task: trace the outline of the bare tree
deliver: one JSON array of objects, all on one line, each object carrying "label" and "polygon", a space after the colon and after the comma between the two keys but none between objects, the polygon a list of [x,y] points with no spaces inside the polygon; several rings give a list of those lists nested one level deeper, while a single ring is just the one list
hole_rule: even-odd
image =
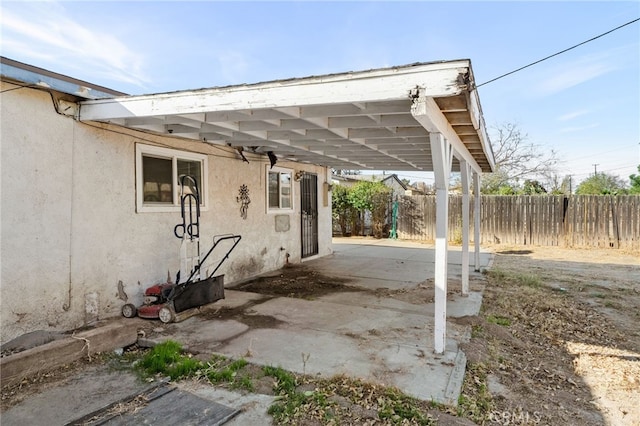
[{"label": "bare tree", "polygon": [[518,189],[521,183],[527,179],[548,180],[545,178],[556,175],[560,160],[556,151],[539,145],[528,142],[528,136],[521,131],[516,123],[505,123],[491,128],[492,133],[491,138],[496,164],[494,173],[484,176],[482,192],[487,193],[499,193],[502,188]]},{"label": "bare tree", "polygon": [[557,173],[555,173],[550,176],[545,177],[548,184],[547,190],[548,189],[550,194],[557,195],[571,195],[573,190],[572,185],[572,175],[564,175],[564,177]]}]

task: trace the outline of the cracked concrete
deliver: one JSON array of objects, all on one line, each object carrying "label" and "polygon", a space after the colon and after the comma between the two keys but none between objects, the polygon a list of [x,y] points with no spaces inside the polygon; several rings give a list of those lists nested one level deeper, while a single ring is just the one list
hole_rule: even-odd
[{"label": "cracked concrete", "polygon": [[[216,353],[232,357],[242,357],[256,364],[277,366],[299,373],[329,376],[342,374],[397,387],[413,396],[451,405],[456,405],[463,378],[466,359],[458,344],[469,338],[470,329],[450,322],[447,327],[447,342],[445,354],[435,355],[433,347],[433,303],[419,304],[378,296],[366,291],[353,291],[332,293],[313,300],[269,296],[241,291],[226,290],[226,299],[208,307],[203,314],[166,327],[163,333],[149,338],[158,342],[170,338],[186,345],[190,350],[202,353]],[[391,289],[410,289],[433,276],[433,247],[423,244],[382,240],[358,239],[340,239],[334,246],[334,255],[304,263],[308,267],[325,275],[348,278],[351,285],[371,290],[381,287]],[[450,295],[447,309],[449,318],[478,314],[482,299],[481,291],[472,291],[469,296]],[[239,320],[210,320],[207,312],[221,309],[242,310],[245,319],[253,315],[273,319],[273,327],[250,327]],[[460,253],[453,249],[449,257],[449,275],[454,278],[460,275]],[[483,252],[481,259],[483,268],[489,264],[491,256]],[[471,268],[470,276],[481,281],[481,275]]]},{"label": "cracked concrete", "polygon": [[[226,290],[226,299],[199,309],[199,314],[175,324],[152,323],[137,319],[129,320],[133,330],[141,324],[158,324],[138,342],[149,345],[168,339],[178,341],[191,351],[206,355],[215,353],[235,357],[242,357],[256,364],[278,366],[295,372],[329,377],[340,374],[397,387],[409,395],[450,405],[457,403],[464,375],[466,357],[458,346],[470,337],[469,327],[448,322],[446,351],[440,356],[433,352],[433,303],[401,300],[370,292],[380,288],[395,290],[411,289],[433,276],[434,247],[418,243],[353,238],[335,240],[333,255],[308,262],[304,265],[325,275],[349,278],[349,283],[369,291],[348,291],[331,293],[314,300],[270,296],[242,291]],[[117,396],[118,392],[91,392],[95,377],[92,385],[76,380],[70,386],[51,389],[26,400],[3,414],[3,423],[26,424],[34,419],[33,414],[43,410],[49,414],[38,418],[49,425],[55,411],[63,423],[71,412],[76,418],[80,411],[64,401],[81,401],[74,403],[85,408],[97,403],[103,404]],[[229,424],[270,424],[270,417],[265,413],[274,398],[262,395],[245,395],[204,386],[178,384],[191,387],[187,391],[244,411]],[[448,318],[478,314],[482,300],[482,293],[476,289],[467,296],[449,294],[447,308]],[[453,248],[449,256],[449,275],[452,281],[460,278],[460,251]],[[98,382],[121,384],[121,378],[116,375],[102,377]],[[481,253],[481,267],[489,267],[492,257],[489,253]],[[227,309],[233,314],[223,319],[216,319],[216,312]],[[470,267],[470,278],[480,283],[484,278]],[[139,387],[133,384],[124,386],[122,390],[137,392]]]}]

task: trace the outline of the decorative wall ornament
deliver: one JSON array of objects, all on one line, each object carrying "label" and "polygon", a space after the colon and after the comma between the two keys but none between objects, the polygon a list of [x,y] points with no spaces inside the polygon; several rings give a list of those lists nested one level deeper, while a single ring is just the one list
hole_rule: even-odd
[{"label": "decorative wall ornament", "polygon": [[245,221],[247,218],[247,214],[249,203],[250,205],[249,191],[248,187],[244,184],[240,186],[239,195],[236,199],[238,203],[241,203],[240,212],[241,216]]}]

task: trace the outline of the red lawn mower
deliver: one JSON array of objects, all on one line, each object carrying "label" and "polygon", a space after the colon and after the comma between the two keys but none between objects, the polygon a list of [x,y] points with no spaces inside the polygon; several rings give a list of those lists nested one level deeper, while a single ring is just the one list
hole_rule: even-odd
[{"label": "red lawn mower", "polygon": [[[200,261],[199,256],[199,233],[200,199],[197,182],[192,176],[184,175],[180,177],[181,191],[181,206],[182,222],[174,228],[174,235],[182,240],[181,249],[181,269],[176,276],[176,284],[170,283],[156,284],[146,289],[143,304],[137,307],[129,302],[122,307],[122,315],[127,318],[138,316],[142,318],[159,319],[164,323],[169,323],[175,321],[177,313],[217,301],[224,298],[224,275],[214,275],[240,241],[241,235],[228,235],[214,236],[212,246]],[[229,241],[230,247],[211,273],[204,279],[200,279],[201,267],[214,250],[224,241]],[[186,281],[180,283],[181,271],[190,270],[190,274]],[[195,255],[191,257],[186,256],[189,246],[193,250],[195,245]]]}]

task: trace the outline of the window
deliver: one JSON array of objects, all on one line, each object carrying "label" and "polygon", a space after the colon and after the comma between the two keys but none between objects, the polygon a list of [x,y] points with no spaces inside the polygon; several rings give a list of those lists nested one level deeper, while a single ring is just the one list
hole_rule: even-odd
[{"label": "window", "polygon": [[202,209],[207,206],[205,185],[207,181],[207,156],[205,155],[158,147],[136,144],[136,172],[137,186],[136,206],[138,212],[152,211],[159,212],[178,211],[180,207],[180,176],[187,175],[193,176],[198,185]]},{"label": "window", "polygon": [[275,169],[267,171],[267,190],[268,210],[273,210],[292,209],[293,204],[292,203],[292,173],[290,170],[282,169]]}]

